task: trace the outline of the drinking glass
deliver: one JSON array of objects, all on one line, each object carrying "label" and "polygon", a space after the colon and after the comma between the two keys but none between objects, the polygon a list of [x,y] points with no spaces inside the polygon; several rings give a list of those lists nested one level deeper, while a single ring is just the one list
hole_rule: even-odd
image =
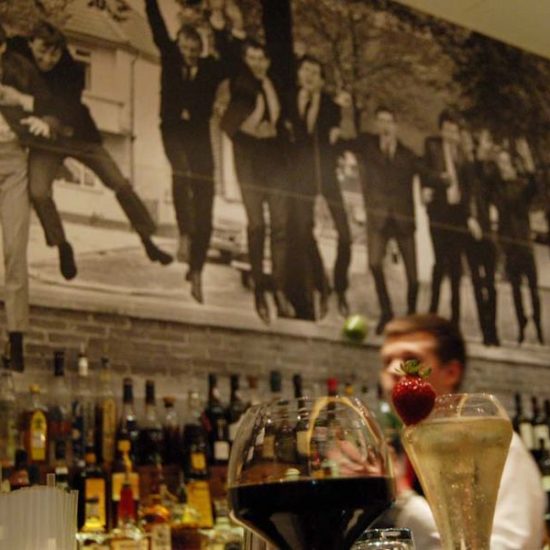
[{"label": "drinking glass", "polygon": [[512,425],[504,409],[495,397],[489,394],[450,394],[439,396],[429,417],[416,425],[405,427],[402,436],[403,444],[419,478],[437,525],[444,550],[459,550],[464,549],[489,550],[493,518],[500,481],[512,436]]},{"label": "drinking glass", "polygon": [[350,397],[331,396],[314,399],[280,400],[250,408],[244,416],[232,448],[228,470],[229,499],[233,517],[244,526],[263,538],[270,544],[282,550],[347,550],[372,522],[391,505],[394,498],[394,482],[387,447],[380,429],[373,416],[361,401]]},{"label": "drinking glass", "polygon": [[409,529],[393,528],[388,529],[368,529],[351,548],[354,550],[415,550],[412,533]]}]

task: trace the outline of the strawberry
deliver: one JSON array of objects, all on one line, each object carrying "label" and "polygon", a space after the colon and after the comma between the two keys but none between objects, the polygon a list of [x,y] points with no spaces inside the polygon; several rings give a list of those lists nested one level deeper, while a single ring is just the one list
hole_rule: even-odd
[{"label": "strawberry", "polygon": [[434,389],[429,382],[425,379],[430,373],[431,369],[425,368],[416,360],[409,360],[402,364],[401,368],[404,374],[395,385],[392,391],[392,399],[394,407],[396,411],[406,425],[416,424],[428,416],[433,408],[436,396]]}]

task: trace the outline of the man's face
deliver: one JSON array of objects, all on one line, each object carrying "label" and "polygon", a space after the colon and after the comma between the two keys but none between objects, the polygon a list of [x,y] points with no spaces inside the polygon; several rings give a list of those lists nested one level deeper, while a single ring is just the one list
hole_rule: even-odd
[{"label": "man's face", "polygon": [[198,63],[201,51],[201,45],[199,41],[182,33],[178,35],[177,44],[186,64],[191,67],[195,67]]},{"label": "man's face", "polygon": [[251,71],[256,78],[261,79],[265,78],[269,67],[269,60],[262,49],[258,48],[248,47],[245,53],[244,61]]},{"label": "man's face", "polygon": [[389,396],[395,384],[401,376],[398,372],[401,363],[408,360],[417,360],[427,367],[432,368],[428,379],[437,394],[452,393],[462,378],[462,365],[454,361],[444,365],[437,353],[437,343],[434,336],[425,332],[414,332],[406,335],[387,337],[381,349],[381,356],[383,367],[380,376],[380,381],[385,395]]},{"label": "man's face", "polygon": [[442,125],[440,130],[441,136],[444,140],[452,144],[457,145],[460,143],[460,129],[458,124],[452,121],[444,121]]},{"label": "man's face", "polygon": [[321,72],[321,67],[316,63],[304,61],[301,65],[298,71],[298,78],[299,86],[312,93],[320,91],[322,89],[324,82]]},{"label": "man's face", "polygon": [[377,133],[381,136],[388,138],[395,138],[397,131],[397,126],[394,115],[391,112],[382,111],[378,113],[377,112],[375,121]]},{"label": "man's face", "polygon": [[62,48],[60,47],[46,44],[42,38],[34,38],[29,42],[29,46],[33,55],[36,64],[40,71],[47,72],[53,69],[59,61],[62,55]]}]

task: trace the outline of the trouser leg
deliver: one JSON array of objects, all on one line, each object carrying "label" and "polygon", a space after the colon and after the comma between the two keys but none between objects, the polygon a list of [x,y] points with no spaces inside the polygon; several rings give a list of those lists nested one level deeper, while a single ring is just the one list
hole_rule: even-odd
[{"label": "trouser leg", "polygon": [[205,263],[210,242],[212,231],[213,202],[214,198],[214,187],[213,180],[204,179],[195,179],[192,185],[193,191],[193,204],[194,216],[193,231],[191,240],[190,261],[190,270],[201,272]]},{"label": "trouser leg", "polygon": [[66,237],[63,227],[62,221],[53,198],[52,191],[53,183],[58,170],[63,161],[63,156],[56,153],[35,149],[31,149],[28,156],[29,186],[29,192],[31,201],[43,229],[48,246],[58,246],[66,241]]},{"label": "trouser leg", "polygon": [[404,235],[400,233],[396,235],[396,238],[401,255],[403,259],[408,286],[407,291],[407,314],[412,314],[416,312],[416,308],[418,291],[418,281],[416,259],[416,246],[414,232],[409,233],[411,234]]},{"label": "trouser leg", "polygon": [[0,210],[2,226],[4,255],[5,279],[5,299],[8,332],[23,332],[28,329],[29,309],[28,280],[27,249],[29,237],[30,205],[27,184],[27,158],[21,148],[10,145],[11,153],[11,158],[2,156],[0,163],[0,173],[3,177],[0,193]]}]

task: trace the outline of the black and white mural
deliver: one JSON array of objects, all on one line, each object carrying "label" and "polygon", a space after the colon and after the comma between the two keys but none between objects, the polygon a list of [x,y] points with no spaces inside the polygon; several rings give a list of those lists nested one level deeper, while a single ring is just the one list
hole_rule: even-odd
[{"label": "black and white mural", "polygon": [[532,54],[386,0],[10,0],[0,6],[1,33],[0,140],[0,192],[4,263],[4,300],[9,332],[27,330],[28,285],[71,288],[117,295],[137,293],[167,305],[184,302],[202,314],[248,315],[254,323],[276,327],[301,320],[339,331],[344,318],[353,313],[365,314],[378,334],[394,315],[418,311],[439,312],[459,324],[470,338],[489,346],[538,346],[550,342],[550,262],[549,243],[550,195],[550,62]]}]

